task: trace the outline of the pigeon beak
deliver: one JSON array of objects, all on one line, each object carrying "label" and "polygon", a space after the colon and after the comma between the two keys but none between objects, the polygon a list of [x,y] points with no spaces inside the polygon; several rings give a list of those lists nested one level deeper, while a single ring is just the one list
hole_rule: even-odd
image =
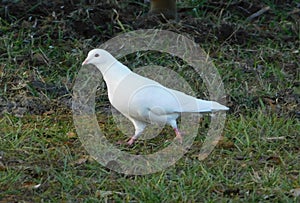
[{"label": "pigeon beak", "polygon": [[87,59],[83,61],[85,62],[82,63],[82,66],[88,64],[88,60]]}]

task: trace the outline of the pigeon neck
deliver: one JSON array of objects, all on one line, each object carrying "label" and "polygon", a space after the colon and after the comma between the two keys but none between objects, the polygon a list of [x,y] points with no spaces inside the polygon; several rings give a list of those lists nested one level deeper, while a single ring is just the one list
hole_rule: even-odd
[{"label": "pigeon neck", "polygon": [[104,70],[102,72],[103,77],[107,84],[114,83],[118,83],[116,82],[120,81],[129,74],[131,73],[131,70],[116,60],[109,66]]}]

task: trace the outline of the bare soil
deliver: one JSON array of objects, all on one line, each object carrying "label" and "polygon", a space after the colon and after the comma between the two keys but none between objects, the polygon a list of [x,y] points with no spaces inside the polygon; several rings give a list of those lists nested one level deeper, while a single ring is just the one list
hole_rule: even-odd
[{"label": "bare soil", "polygon": [[[31,30],[35,38],[42,41],[48,38],[61,45],[61,41],[65,41],[67,47],[74,39],[81,40],[91,39],[89,45],[83,48],[85,53],[94,46],[111,38],[119,33],[124,32],[124,27],[130,30],[150,28],[157,28],[170,30],[190,36],[195,42],[203,44],[213,44],[220,45],[224,44],[246,46],[250,40],[254,50],[256,45],[264,43],[268,39],[276,43],[291,43],[299,46],[299,36],[296,34],[282,34],[284,30],[268,30],[263,24],[244,27],[236,23],[223,20],[216,22],[212,21],[209,16],[216,16],[225,11],[241,18],[246,18],[258,11],[266,6],[260,1],[236,1],[229,3],[225,3],[221,1],[209,1],[200,7],[203,11],[207,13],[208,18],[198,18],[192,17],[191,13],[193,8],[183,6],[179,8],[179,22],[171,21],[167,22],[160,17],[146,15],[150,5],[145,5],[142,0],[138,1],[124,1],[108,0],[95,3],[96,1],[69,0],[65,1],[58,0],[50,1],[4,0],[0,12],[0,17],[8,23],[12,23],[13,27],[12,31],[17,32],[25,29]],[[12,98],[0,97],[0,113],[7,112],[19,115],[26,113],[41,114],[59,108],[70,108],[70,104],[71,94],[69,89],[65,87],[59,87],[54,84],[50,84],[34,80],[27,82],[29,86],[39,92],[51,94],[54,99],[50,101],[42,97],[43,94],[37,97],[25,97],[21,94],[16,94],[12,92]],[[290,87],[279,91],[277,96],[266,97],[262,99],[269,105],[278,102],[285,104],[295,105],[299,106],[300,101],[299,96]],[[278,0],[273,2],[276,8],[289,11],[293,8],[299,9],[299,5],[292,1],[284,1]],[[264,24],[276,22],[276,14],[272,12],[267,12],[257,18],[264,18]],[[282,65],[286,72],[294,73],[300,70],[296,63],[290,63],[286,61]],[[36,66],[45,62],[44,57],[36,54],[28,63]],[[11,85],[18,82],[18,76],[11,78],[7,78],[3,80],[1,86],[5,84]],[[290,14],[289,20],[297,25],[297,18],[299,21],[299,12],[295,12]],[[212,46],[210,52],[211,57],[215,57],[218,50],[218,46]],[[229,101],[236,110],[241,104],[229,98]],[[53,26],[53,22],[60,24],[59,29],[63,29],[63,38],[59,34],[58,26]],[[290,113],[299,117],[299,108],[294,108]],[[291,78],[294,82],[295,87],[299,87],[299,81],[295,78]],[[259,97],[252,101],[259,106]],[[6,50],[2,49],[0,55],[6,55]],[[269,60],[275,60],[277,56],[272,55]],[[245,72],[252,72],[245,67]]]}]

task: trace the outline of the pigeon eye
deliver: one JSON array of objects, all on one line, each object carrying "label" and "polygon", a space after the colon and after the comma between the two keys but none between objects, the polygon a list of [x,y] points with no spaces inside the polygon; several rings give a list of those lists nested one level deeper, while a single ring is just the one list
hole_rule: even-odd
[{"label": "pigeon eye", "polygon": [[99,54],[95,54],[95,57],[99,57]]}]

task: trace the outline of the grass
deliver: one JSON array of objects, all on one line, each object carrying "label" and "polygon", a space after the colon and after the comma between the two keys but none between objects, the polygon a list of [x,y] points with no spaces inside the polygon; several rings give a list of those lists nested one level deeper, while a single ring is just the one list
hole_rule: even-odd
[{"label": "grass", "polygon": [[[0,202],[166,202],[298,202],[300,197],[290,191],[300,189],[300,152],[299,91],[300,72],[299,55],[299,23],[294,21],[294,16],[288,14],[292,7],[288,5],[282,7],[273,5],[271,12],[251,23],[237,11],[228,10],[222,11],[224,18],[220,17],[220,8],[209,5],[209,9],[202,11],[196,9],[190,15],[201,16],[206,23],[215,21],[214,27],[220,27],[224,20],[232,23],[234,27],[248,32],[246,43],[236,43],[232,37],[222,41],[208,37],[207,43],[200,44],[209,52],[224,82],[230,108],[221,140],[205,161],[198,161],[197,156],[210,120],[208,116],[204,118],[197,136],[188,152],[175,164],[163,171],[147,175],[129,175],[119,174],[101,165],[88,154],[77,136],[68,102],[75,79],[87,50],[96,45],[101,39],[90,40],[78,38],[63,26],[67,23],[61,20],[55,21],[49,18],[39,21],[40,30],[32,27],[33,22],[16,18],[11,22],[1,19],[2,34],[0,44],[1,63],[0,68],[0,108],[2,112],[0,118]],[[202,82],[195,75],[183,62],[173,57],[144,52],[121,59],[125,63],[133,68],[152,63],[171,67],[185,78],[196,92],[205,92]],[[165,141],[174,137],[171,128],[166,128],[162,132],[163,136],[150,141],[138,141],[133,148],[119,147],[123,150],[131,153],[147,154],[165,147]],[[99,124],[113,143],[127,138],[117,128],[110,114],[104,114],[100,111],[98,118]],[[99,93],[96,108],[105,111],[108,104],[104,87]],[[68,95],[62,94],[55,90],[38,88],[31,83],[36,80],[41,81],[50,87],[67,89]],[[122,29],[122,19],[113,26],[106,29],[110,32]],[[198,9],[203,9],[208,2],[204,1]],[[263,1],[268,6],[271,1]],[[131,25],[125,25],[126,29],[130,29]]]},{"label": "grass", "polygon": [[[52,116],[40,116],[17,118],[6,116],[1,119],[1,129],[4,129],[5,133],[1,140],[1,146],[5,147],[3,161],[8,165],[2,173],[1,177],[2,199],[22,197],[28,201],[39,201],[43,199],[51,202],[64,200],[71,201],[97,201],[102,198],[119,200],[152,201],[210,201],[246,200],[255,202],[267,200],[274,201],[288,201],[297,200],[289,194],[290,189],[299,187],[299,155],[296,151],[298,147],[300,126],[291,119],[279,118],[273,115],[266,116],[262,111],[255,114],[243,116],[229,116],[224,135],[225,140],[205,161],[201,162],[191,156],[197,153],[199,140],[196,140],[190,152],[173,166],[161,172],[144,176],[131,176],[121,175],[103,168],[87,154],[77,138],[68,136],[70,132],[74,132],[71,117],[58,118],[59,124],[55,124]],[[284,139],[267,139],[284,136]],[[26,198],[22,194],[31,195]],[[230,141],[233,145],[227,145]],[[37,188],[33,187],[42,184]],[[113,191],[109,193],[103,191]]]}]

